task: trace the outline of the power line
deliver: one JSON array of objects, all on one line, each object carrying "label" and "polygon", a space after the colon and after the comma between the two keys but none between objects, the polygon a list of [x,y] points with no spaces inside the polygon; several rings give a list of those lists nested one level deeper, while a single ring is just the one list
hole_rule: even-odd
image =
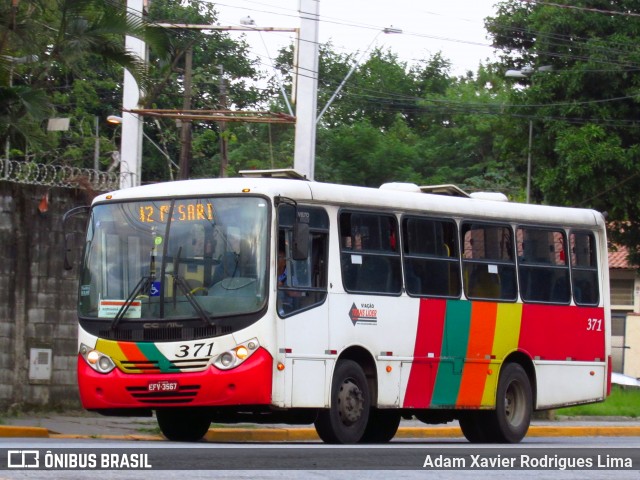
[{"label": "power line", "polygon": [[538,0],[521,0],[522,2],[532,4],[530,3],[541,5],[551,6],[560,8],[576,10],[589,12],[596,13],[600,13],[610,15],[616,15],[628,17],[640,17],[639,13],[628,12],[624,12],[612,10],[608,10],[590,7],[584,7],[573,5],[561,4]]}]

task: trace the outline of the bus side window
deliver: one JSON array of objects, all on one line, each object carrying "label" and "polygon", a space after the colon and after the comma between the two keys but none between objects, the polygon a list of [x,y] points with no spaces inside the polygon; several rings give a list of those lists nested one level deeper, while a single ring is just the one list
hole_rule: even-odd
[{"label": "bus side window", "polygon": [[570,300],[569,267],[564,251],[565,237],[565,231],[531,227],[518,227],[516,236],[517,240],[518,268],[520,283],[520,295],[524,302],[535,302],[569,304]]},{"label": "bus side window", "polygon": [[465,293],[468,298],[475,299],[517,301],[517,289],[514,254],[513,231],[509,225],[498,225],[463,222],[461,229],[463,252],[463,277],[465,288]]},{"label": "bus side window", "polygon": [[570,237],[572,280],[572,285],[574,297],[576,304],[594,306],[599,303],[599,295],[598,272],[595,238],[591,232],[572,232]]},{"label": "bus side window", "polygon": [[342,278],[344,287],[348,292],[355,292],[400,295],[402,286],[400,256],[397,243],[398,238],[396,217],[392,215],[364,212],[354,212],[342,211],[340,215],[341,259]]},{"label": "bus side window", "polygon": [[436,219],[406,216],[402,222],[404,262],[405,288],[409,295],[426,296],[460,297],[461,288],[458,252],[455,240],[457,233],[456,223],[451,219]]}]

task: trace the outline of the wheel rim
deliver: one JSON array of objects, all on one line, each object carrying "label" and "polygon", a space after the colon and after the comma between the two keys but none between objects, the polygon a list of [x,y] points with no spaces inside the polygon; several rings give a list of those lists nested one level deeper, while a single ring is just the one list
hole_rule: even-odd
[{"label": "wheel rim", "polygon": [[361,418],[364,408],[364,399],[362,391],[356,383],[351,379],[346,379],[341,386],[338,395],[337,409],[342,423],[347,426],[354,424]]},{"label": "wheel rim", "polygon": [[524,390],[522,386],[519,382],[515,381],[510,383],[505,393],[505,400],[504,405],[505,417],[510,425],[517,426],[523,422],[525,414],[525,404],[526,398]]}]

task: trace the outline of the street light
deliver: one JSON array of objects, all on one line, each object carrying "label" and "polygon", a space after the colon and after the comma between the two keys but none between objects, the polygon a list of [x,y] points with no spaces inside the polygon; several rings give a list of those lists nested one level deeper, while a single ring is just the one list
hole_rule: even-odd
[{"label": "street light", "polygon": [[[519,70],[507,70],[504,77],[513,78],[521,78],[519,79],[531,78],[536,71],[542,72],[554,70],[552,66],[542,66],[537,69],[530,65],[528,65]],[[526,194],[526,203],[530,203],[531,172],[532,164],[532,150],[533,128],[533,122],[531,118],[529,121],[529,137],[528,144],[527,167]]]},{"label": "street light", "polygon": [[337,96],[344,86],[347,81],[354,72],[357,67],[363,59],[366,54],[370,49],[381,33],[390,34],[402,34],[404,30],[391,26],[383,29],[378,32],[372,41],[353,65],[347,74],[322,110],[318,115],[316,119],[316,124],[318,123],[326,111],[333,102]]}]

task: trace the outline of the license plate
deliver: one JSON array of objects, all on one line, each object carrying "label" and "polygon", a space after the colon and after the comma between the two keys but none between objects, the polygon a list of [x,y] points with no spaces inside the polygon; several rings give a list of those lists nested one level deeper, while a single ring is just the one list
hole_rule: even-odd
[{"label": "license plate", "polygon": [[148,384],[148,392],[170,392],[179,390],[179,385],[177,381],[158,381],[156,382],[152,382]]}]

